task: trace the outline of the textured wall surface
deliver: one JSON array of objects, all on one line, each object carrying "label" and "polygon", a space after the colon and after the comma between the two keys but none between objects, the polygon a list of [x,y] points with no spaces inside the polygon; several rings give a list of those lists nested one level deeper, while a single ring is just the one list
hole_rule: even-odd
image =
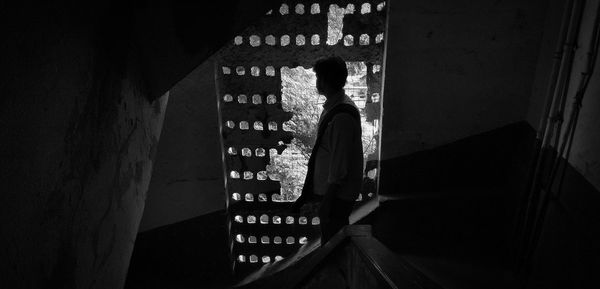
[{"label": "textured wall surface", "polygon": [[[600,150],[596,149],[600,146],[600,135],[596,132],[600,122],[600,101],[596,96],[600,90],[600,75],[596,72],[591,76],[590,83],[584,96],[580,115],[573,142],[573,147],[569,162],[591,183],[600,190]],[[565,11],[565,3],[558,1],[553,1],[549,7],[542,44],[540,48],[540,55],[537,66],[533,92],[527,117],[528,122],[535,128],[539,130],[539,124],[544,116],[545,102],[547,98],[552,65],[554,61],[554,57],[559,39],[560,18]],[[573,100],[583,73],[587,68],[589,45],[593,30],[596,8],[598,1],[589,1],[584,8],[583,16],[577,42],[572,70],[570,77],[570,86],[567,95],[566,107],[564,116],[563,133],[570,116],[573,106]]]},{"label": "textured wall surface", "polygon": [[[598,225],[600,218],[600,135],[599,131],[600,123],[600,75],[598,69],[598,59],[596,59],[596,67],[583,98],[581,110],[574,136],[572,148],[562,185],[553,192],[558,196],[551,199],[548,206],[539,242],[535,252],[528,288],[594,288],[599,285],[595,277],[600,268],[600,229]],[[569,90],[567,94],[563,133],[573,109],[573,99],[587,66],[589,47],[600,1],[583,1],[585,4],[581,21],[570,80]],[[538,72],[540,80],[547,79],[550,72],[544,67],[549,67],[553,60],[547,51],[547,56],[539,61]],[[543,107],[530,107],[529,118],[539,121],[543,114]],[[550,43],[549,47],[556,47],[557,35],[549,34],[544,36],[546,42]],[[558,10],[563,7],[564,3],[555,3],[553,10]],[[562,178],[562,170],[559,170],[558,179]],[[542,103],[542,97],[537,103]]]},{"label": "textured wall surface", "polygon": [[140,232],[161,226],[189,219],[225,208],[225,198],[221,152],[220,147],[215,85],[214,65],[212,59],[198,67],[170,90],[169,99],[162,136],[158,146],[158,150],[143,217],[140,226]]},{"label": "textured wall surface", "polygon": [[127,39],[127,9],[119,10],[110,23],[102,22],[110,8],[103,4],[86,6],[58,2],[42,6],[3,7],[1,16],[4,39],[1,46],[2,68],[0,86],[3,92],[0,115],[0,156],[2,160],[0,167],[1,189],[0,200],[0,286],[4,288],[119,288],[123,286],[150,179],[153,158],[157,147],[168,96],[164,95],[151,103],[146,99],[135,56],[130,54]]},{"label": "textured wall surface", "polygon": [[424,1],[390,1],[390,10],[385,75],[382,158],[386,159],[437,146],[471,135],[496,128],[514,122],[525,119],[542,31],[545,7],[544,1],[535,0],[527,1],[443,1],[428,0]]},{"label": "textured wall surface", "polygon": [[[594,185],[596,189],[600,190],[600,101],[598,96],[600,93],[600,75],[598,72],[598,62],[596,59],[596,68],[593,75],[591,76],[590,83],[583,97],[582,105],[577,127],[575,131],[572,150],[570,158],[571,163],[588,181]],[[597,7],[600,5],[600,1],[586,1],[581,26],[578,43],[579,47],[576,52],[571,79],[571,84],[565,111],[565,126],[569,119],[573,108],[574,99],[581,79],[584,72],[588,71],[587,63],[588,61],[589,45],[595,24]]]}]

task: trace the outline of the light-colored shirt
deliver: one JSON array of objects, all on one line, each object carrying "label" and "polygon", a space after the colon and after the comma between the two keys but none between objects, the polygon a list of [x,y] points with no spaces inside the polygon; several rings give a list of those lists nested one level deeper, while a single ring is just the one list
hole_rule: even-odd
[{"label": "light-colored shirt", "polygon": [[[313,182],[313,187],[315,195],[325,195],[330,184],[340,184],[340,189],[337,194],[338,198],[349,201],[355,201],[361,191],[362,181],[363,161],[362,134],[360,121],[349,114],[341,112],[335,115],[328,125],[321,137],[321,142],[319,147],[316,152]],[[346,94],[331,101],[328,99],[323,106],[324,108],[319,120],[319,124],[334,107],[342,103],[346,103],[357,107],[354,103]]]}]

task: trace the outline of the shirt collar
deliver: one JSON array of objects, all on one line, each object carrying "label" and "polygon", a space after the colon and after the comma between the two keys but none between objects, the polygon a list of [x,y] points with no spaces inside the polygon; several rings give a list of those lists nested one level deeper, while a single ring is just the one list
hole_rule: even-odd
[{"label": "shirt collar", "polygon": [[342,89],[337,93],[332,96],[332,97],[327,99],[323,105],[324,110],[327,111],[334,107],[336,105],[343,102],[345,99],[345,90]]}]

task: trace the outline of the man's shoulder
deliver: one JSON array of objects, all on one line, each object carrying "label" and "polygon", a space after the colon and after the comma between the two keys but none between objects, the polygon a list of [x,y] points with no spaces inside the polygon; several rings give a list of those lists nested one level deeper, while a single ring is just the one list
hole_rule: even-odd
[{"label": "man's shoulder", "polygon": [[349,116],[355,119],[360,119],[360,114],[358,109],[354,103],[342,103],[338,105],[331,111],[332,117],[332,118],[336,118],[342,116]]},{"label": "man's shoulder", "polygon": [[332,117],[332,122],[343,121],[355,121],[356,119],[355,115],[352,112],[348,111],[340,111]]},{"label": "man's shoulder", "polygon": [[328,125],[335,126],[337,130],[338,129],[346,130],[350,131],[354,129],[351,129],[356,126],[360,126],[359,118],[357,118],[353,113],[346,111],[342,111],[344,112],[339,112],[335,115],[334,115]]}]

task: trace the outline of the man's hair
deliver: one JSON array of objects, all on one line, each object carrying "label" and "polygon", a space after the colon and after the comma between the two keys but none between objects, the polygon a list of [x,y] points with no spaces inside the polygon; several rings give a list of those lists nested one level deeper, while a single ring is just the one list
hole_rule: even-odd
[{"label": "man's hair", "polygon": [[345,62],[342,58],[338,56],[321,59],[316,62],[313,67],[313,71],[316,73],[317,77],[321,79],[331,87],[335,90],[342,89],[346,83],[346,79],[348,75],[348,70]]}]

